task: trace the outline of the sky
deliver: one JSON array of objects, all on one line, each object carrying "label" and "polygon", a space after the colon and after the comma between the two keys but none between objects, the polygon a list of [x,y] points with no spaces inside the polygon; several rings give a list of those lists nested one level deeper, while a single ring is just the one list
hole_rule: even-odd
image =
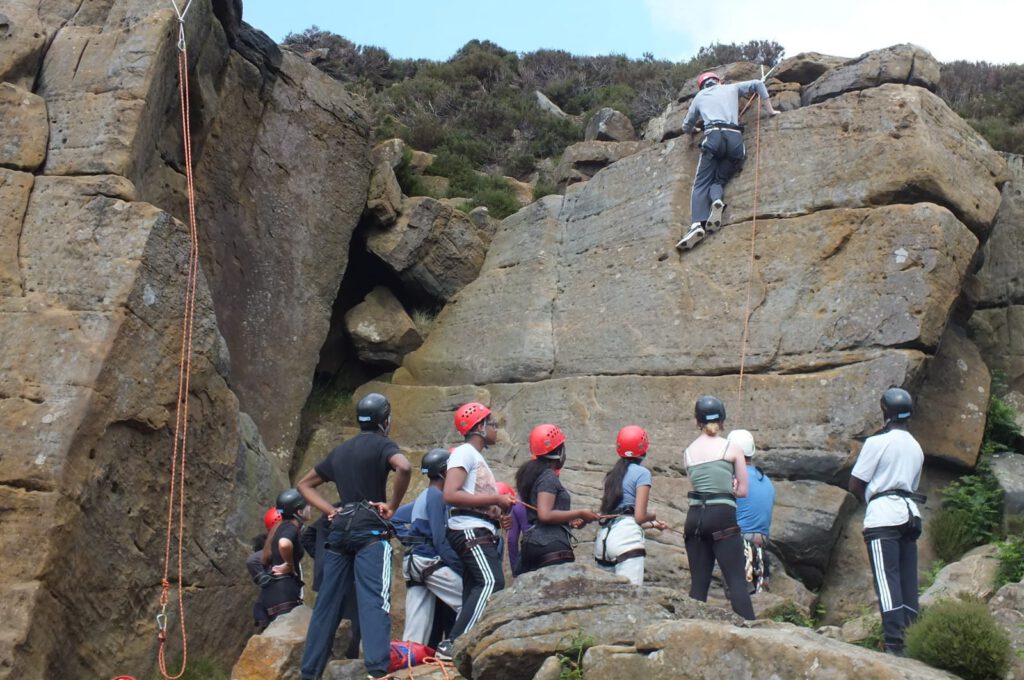
[{"label": "sky", "polygon": [[860,0],[845,2],[814,0],[697,2],[693,0],[522,0],[499,2],[487,0],[244,0],[243,19],[280,43],[286,35],[316,25],[362,45],[384,47],[393,57],[447,60],[470,39],[491,40],[506,49],[527,53],[541,48],[565,50],[576,55],[624,54],[635,59],[650,51],[658,60],[687,61],[700,47],[713,43],[744,43],[750,40],[773,40],[784,46],[788,57],[807,50],[849,58],[897,43],[912,42],[927,49],[940,61],[964,60],[1024,64],[1024,45],[1019,36],[1024,19],[1024,3],[1020,0]]}]

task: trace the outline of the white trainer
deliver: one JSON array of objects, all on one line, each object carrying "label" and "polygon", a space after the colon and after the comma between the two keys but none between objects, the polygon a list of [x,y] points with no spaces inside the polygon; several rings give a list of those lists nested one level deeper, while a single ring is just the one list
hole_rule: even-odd
[{"label": "white trainer", "polygon": [[699,222],[695,222],[675,246],[678,249],[690,250],[705,237],[706,233],[704,229]]}]

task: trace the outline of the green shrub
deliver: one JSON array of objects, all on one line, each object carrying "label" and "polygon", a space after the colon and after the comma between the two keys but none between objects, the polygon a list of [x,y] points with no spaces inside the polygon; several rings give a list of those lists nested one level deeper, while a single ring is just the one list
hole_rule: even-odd
[{"label": "green shrub", "polygon": [[790,623],[802,627],[814,627],[814,621],[812,617],[804,613],[800,607],[792,602],[786,602],[773,607],[764,613],[764,617],[773,621]]},{"label": "green shrub", "polygon": [[422,181],[421,176],[413,172],[411,163],[412,159],[412,148],[407,144],[403,150],[403,155],[402,160],[395,169],[396,178],[403,193],[407,196],[427,196],[432,194]]},{"label": "green shrub", "polygon": [[990,542],[999,537],[999,529],[1002,517],[1003,493],[987,461],[983,458],[977,467],[975,474],[966,475],[949,484],[943,491],[943,505],[929,522],[929,535],[938,557],[948,563],[955,561],[970,548]]},{"label": "green shrub", "polygon": [[999,563],[994,585],[996,589],[1008,583],[1018,583],[1024,576],[1024,536],[1010,536],[1006,541],[999,543],[997,555]]},{"label": "green shrub", "polygon": [[867,637],[855,643],[858,646],[875,651],[884,651],[884,642],[883,625],[880,616],[875,615],[872,621]]},{"label": "green shrub", "polygon": [[535,201],[545,196],[557,193],[557,186],[552,182],[538,181],[534,188],[533,196]]},{"label": "green shrub", "polygon": [[1018,439],[1021,435],[1021,430],[1016,421],[1017,413],[1015,409],[996,395],[994,389],[990,400],[984,435],[984,441],[989,452],[1013,450]]},{"label": "green shrub", "polygon": [[924,593],[934,582],[938,574],[946,565],[946,562],[940,558],[935,560],[931,567],[928,569],[920,576],[918,590],[919,595]]},{"label": "green shrub", "polygon": [[583,680],[584,676],[582,665],[582,659],[587,649],[594,645],[594,638],[579,630],[568,643],[568,647],[557,655],[561,665],[561,671],[559,675],[559,680]]},{"label": "green shrub", "polygon": [[501,183],[490,183],[473,195],[477,205],[485,205],[492,217],[500,220],[513,214],[519,210],[519,203],[512,189],[501,178],[492,178]]},{"label": "green shrub", "polygon": [[1011,650],[1009,639],[983,603],[978,601],[947,600],[938,603],[926,609],[917,622],[908,629],[906,637],[906,647],[909,655],[934,667],[953,672],[968,680],[985,680],[1003,678],[1009,669]]},{"label": "green shrub", "polygon": [[968,512],[943,507],[938,509],[929,520],[929,537],[936,556],[942,561],[948,563],[955,562],[968,550],[984,542],[978,539],[971,529],[972,518]]}]

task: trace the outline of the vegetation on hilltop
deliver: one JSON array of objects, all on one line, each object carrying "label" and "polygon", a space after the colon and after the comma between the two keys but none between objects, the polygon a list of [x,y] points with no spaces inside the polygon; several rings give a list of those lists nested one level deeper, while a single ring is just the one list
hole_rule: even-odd
[{"label": "vegetation on hilltop", "polygon": [[[301,52],[319,51],[314,61],[323,71],[365,96],[371,105],[377,140],[399,136],[417,149],[447,156],[449,165],[526,178],[541,159],[557,157],[567,145],[581,140],[585,123],[597,109],[608,105],[626,114],[638,128],[665,109],[687,79],[712,66],[744,59],[772,65],[782,60],[784,48],[774,41],[757,40],[742,44],[714,44],[703,47],[688,61],[675,62],[656,59],[649,53],[636,60],[623,55],[577,56],[561,50],[545,49],[519,54],[487,41],[471,40],[445,62],[417,59],[394,59],[384,48],[357,45],[345,37],[314,27],[286,36],[285,44]],[[939,94],[998,150],[1024,153],[1024,65],[997,65],[959,61],[943,65]],[[541,91],[571,117],[565,120],[540,110],[533,92]]]}]

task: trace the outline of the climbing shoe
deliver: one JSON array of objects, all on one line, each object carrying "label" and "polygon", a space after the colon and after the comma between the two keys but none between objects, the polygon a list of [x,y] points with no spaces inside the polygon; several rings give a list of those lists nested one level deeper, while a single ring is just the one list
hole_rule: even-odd
[{"label": "climbing shoe", "polygon": [[707,222],[707,230],[710,234],[716,231],[721,227],[725,203],[720,199],[718,199],[713,202],[709,218]]},{"label": "climbing shoe", "polygon": [[691,249],[705,237],[706,233],[704,229],[699,222],[694,222],[687,232],[677,243],[675,247],[678,249],[683,249],[687,250]]}]

